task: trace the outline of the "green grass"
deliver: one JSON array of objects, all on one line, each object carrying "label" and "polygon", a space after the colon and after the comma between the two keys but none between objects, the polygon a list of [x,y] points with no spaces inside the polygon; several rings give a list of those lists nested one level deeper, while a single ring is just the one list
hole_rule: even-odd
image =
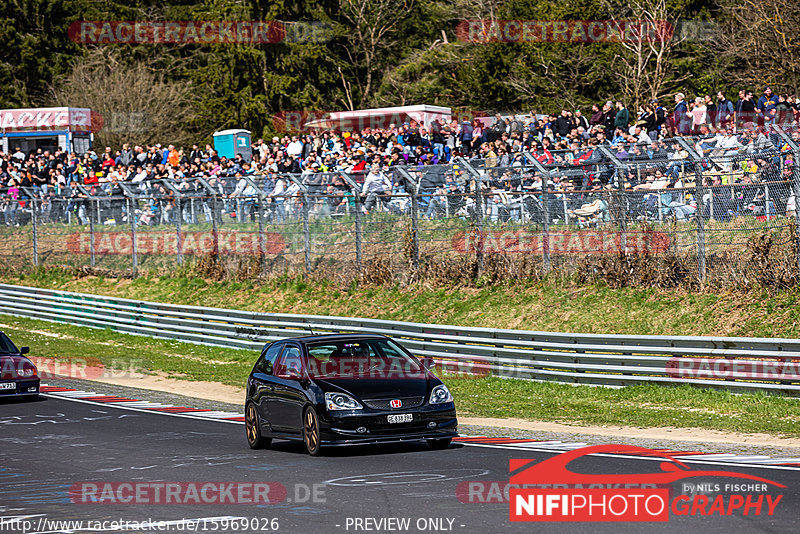
[{"label": "green grass", "polygon": [[96,277],[74,278],[63,271],[42,269],[25,276],[4,275],[0,279],[7,283],[180,304],[232,308],[268,312],[347,316],[468,326],[575,332],[668,335],[704,335],[800,338],[800,309],[797,305],[800,289],[771,292],[753,289],[747,292],[694,292],[686,290],[625,288],[612,289],[604,285],[578,285],[569,281],[550,279],[535,283],[520,281],[499,285],[488,284],[478,288],[413,286],[345,287],[328,282],[308,281],[301,278],[283,278],[260,282],[212,282],[182,275],[179,270],[171,278],[145,275],[134,280]]},{"label": "green grass", "polygon": [[695,428],[748,433],[764,433],[795,437],[800,436],[800,400],[759,394],[736,395],[729,392],[695,388],[688,386],[665,387],[653,386],[634,386],[618,389],[490,378],[478,379],[459,378],[446,380],[457,401],[460,414],[504,418],[516,418],[574,424],[631,426],[645,428],[664,427]]},{"label": "green grass", "polygon": [[[748,433],[758,432],[800,438],[800,400],[759,394],[735,395],[729,392],[698,389],[687,386],[673,387],[635,386],[622,389],[611,389],[491,378],[470,379],[444,376],[444,380],[454,393],[460,415],[523,419],[573,424],[695,428]],[[179,379],[212,381],[242,387],[257,355],[256,351],[227,349],[121,334],[114,332],[0,315],[1,326],[19,346],[30,345],[33,356],[56,358],[61,361],[96,359],[111,368],[163,373]]]},{"label": "green grass", "polygon": [[[70,362],[76,362],[81,368],[85,365],[97,365],[97,361],[118,376],[124,371],[131,370],[147,373],[160,372],[174,378],[192,380],[202,380],[243,387],[244,380],[252,367],[257,352],[207,346],[117,333],[109,329],[103,330],[0,315],[0,329],[10,336],[17,346],[30,346],[32,357],[53,359],[61,363],[61,369],[72,369]],[[36,331],[47,332],[50,336]]]}]

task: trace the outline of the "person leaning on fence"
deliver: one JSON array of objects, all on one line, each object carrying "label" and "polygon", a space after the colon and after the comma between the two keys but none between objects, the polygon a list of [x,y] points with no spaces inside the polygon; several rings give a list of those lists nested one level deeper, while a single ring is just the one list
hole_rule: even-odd
[{"label": "person leaning on fence", "polygon": [[364,206],[364,212],[367,214],[375,209],[380,198],[385,197],[391,192],[391,183],[387,177],[381,172],[379,165],[372,165],[369,172],[366,177],[361,192],[361,197],[365,197]]}]

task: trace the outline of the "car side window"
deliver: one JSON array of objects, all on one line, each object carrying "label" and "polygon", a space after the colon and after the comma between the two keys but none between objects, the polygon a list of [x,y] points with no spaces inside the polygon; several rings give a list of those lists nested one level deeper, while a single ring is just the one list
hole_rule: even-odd
[{"label": "car side window", "polygon": [[284,345],[281,343],[276,343],[269,346],[267,350],[261,356],[256,366],[256,371],[268,375],[272,375],[275,362],[280,352]]},{"label": "car side window", "polygon": [[275,368],[275,374],[279,376],[285,375],[288,369],[294,369],[299,377],[302,373],[302,361],[299,348],[295,346],[287,346],[286,350],[283,353],[278,364]]}]

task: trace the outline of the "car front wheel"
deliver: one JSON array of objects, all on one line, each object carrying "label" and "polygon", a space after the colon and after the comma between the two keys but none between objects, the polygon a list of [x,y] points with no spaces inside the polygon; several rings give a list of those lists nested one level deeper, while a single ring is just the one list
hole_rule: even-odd
[{"label": "car front wheel", "polygon": [[263,449],[268,447],[271,443],[271,439],[263,437],[261,433],[261,429],[260,420],[254,403],[251,402],[247,405],[245,413],[245,425],[248,444],[251,449]]},{"label": "car front wheel", "polygon": [[321,452],[319,422],[316,412],[313,407],[309,406],[304,412],[303,421],[303,440],[306,451],[310,456],[319,456]]}]

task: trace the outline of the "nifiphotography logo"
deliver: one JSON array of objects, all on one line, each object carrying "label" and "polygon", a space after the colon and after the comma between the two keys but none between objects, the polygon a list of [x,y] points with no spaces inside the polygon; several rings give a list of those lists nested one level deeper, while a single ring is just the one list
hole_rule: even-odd
[{"label": "nifiphotography logo", "polygon": [[[668,522],[671,513],[676,516],[728,516],[736,514],[751,516],[772,516],[785,495],[768,493],[770,488],[786,488],[782,484],[757,476],[723,470],[696,470],[662,452],[634,446],[599,445],[573,450],[543,461],[520,459],[510,459],[509,520],[518,522]],[[599,453],[633,455],[663,458],[658,472],[630,474],[593,474],[577,473],[567,468],[568,464],[584,456]],[[679,482],[688,479],[692,482]]]}]

